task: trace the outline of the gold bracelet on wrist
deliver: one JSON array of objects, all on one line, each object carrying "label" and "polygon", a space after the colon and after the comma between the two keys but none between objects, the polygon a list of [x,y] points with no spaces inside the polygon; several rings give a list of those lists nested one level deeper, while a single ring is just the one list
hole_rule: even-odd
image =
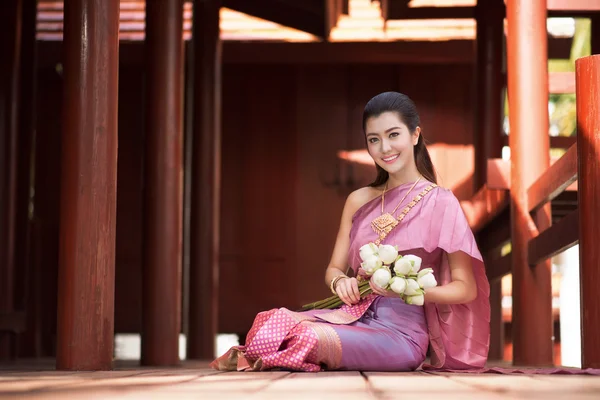
[{"label": "gold bracelet on wrist", "polygon": [[348,278],[346,275],[342,274],[333,278],[330,284],[330,288],[331,292],[335,295],[337,295],[336,288],[336,283],[340,280],[344,278]]}]

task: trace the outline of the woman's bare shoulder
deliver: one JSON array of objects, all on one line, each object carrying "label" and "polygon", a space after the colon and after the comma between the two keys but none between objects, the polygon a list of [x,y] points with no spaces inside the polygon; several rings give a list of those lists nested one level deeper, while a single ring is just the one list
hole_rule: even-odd
[{"label": "woman's bare shoulder", "polygon": [[346,203],[346,207],[351,214],[353,214],[360,208],[367,203],[378,197],[380,197],[382,193],[382,188],[366,186],[358,189],[354,191],[348,195]]}]

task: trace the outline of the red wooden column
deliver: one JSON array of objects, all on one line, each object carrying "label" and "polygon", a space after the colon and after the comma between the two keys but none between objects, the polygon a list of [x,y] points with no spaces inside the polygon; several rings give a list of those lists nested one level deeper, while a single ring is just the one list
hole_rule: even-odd
[{"label": "red wooden column", "polygon": [[145,169],[145,217],[144,240],[143,303],[142,364],[162,366],[179,364],[178,341],[181,324],[182,197],[182,141],[183,61],[183,0],[147,0],[146,5],[146,146]]},{"label": "red wooden column", "polygon": [[[504,114],[503,105],[503,92],[504,88],[503,69],[503,46],[504,30],[503,26],[504,6],[503,0],[494,0],[486,2],[478,2],[476,9],[477,27],[476,99],[475,126],[474,142],[475,150],[474,189],[478,190],[486,183],[487,171],[487,160],[491,158],[500,158],[502,154],[503,139],[502,127]],[[491,328],[489,359],[503,359],[504,331],[501,302],[502,298],[501,281],[490,282]]]},{"label": "red wooden column", "polygon": [[598,299],[598,287],[600,287],[600,234],[598,228],[600,224],[600,211],[598,207],[600,196],[600,138],[600,54],[582,58],[576,60],[576,82],[577,120],[578,126],[577,137],[578,165],[579,234],[581,298],[582,346],[582,368],[600,368],[600,303]]},{"label": "red wooden column", "polygon": [[193,359],[213,359],[217,331],[219,239],[221,147],[221,46],[219,21],[220,0],[205,0],[194,2],[193,24],[194,90],[192,154],[192,176],[190,226],[190,259],[189,324],[187,357]]},{"label": "red wooden column", "polygon": [[508,27],[507,37],[508,87],[510,122],[509,144],[511,149],[511,209],[513,328],[513,362],[517,365],[553,365],[551,282],[551,267],[550,260],[535,266],[528,265],[527,243],[535,235],[536,225],[541,231],[551,223],[549,205],[537,212],[532,219],[528,211],[527,189],[549,165],[549,137],[547,51],[546,14],[546,0],[508,0],[506,4]]},{"label": "red wooden column", "polygon": [[[15,244],[15,223],[17,188],[17,144],[20,60],[21,24],[22,0],[3,0],[0,5],[0,313],[11,313],[14,309]],[[0,359],[8,358],[10,351],[10,338],[8,332],[0,332]]]},{"label": "red wooden column", "polygon": [[117,144],[119,0],[66,0],[64,19],[64,88],[61,178],[60,227],[56,369],[75,370],[106,370],[112,368],[114,324],[114,296]]}]

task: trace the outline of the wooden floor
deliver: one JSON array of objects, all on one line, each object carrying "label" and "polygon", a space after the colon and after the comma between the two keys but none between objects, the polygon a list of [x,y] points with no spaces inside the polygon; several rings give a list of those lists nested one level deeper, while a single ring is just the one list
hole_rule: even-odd
[{"label": "wooden floor", "polygon": [[50,360],[44,364],[30,365],[0,365],[0,398],[39,399],[215,399],[223,400],[238,399],[281,399],[286,400],[303,399],[316,400],[339,399],[348,400],[361,399],[437,399],[556,399],[564,397],[569,400],[584,399],[600,399],[600,376],[460,374],[435,374],[423,372],[405,373],[374,373],[340,372],[304,373],[274,372],[246,373],[231,372],[223,373],[209,369],[207,363],[195,362],[186,362],[179,368],[142,368],[132,365],[122,365],[111,372],[77,372],[55,371]]}]

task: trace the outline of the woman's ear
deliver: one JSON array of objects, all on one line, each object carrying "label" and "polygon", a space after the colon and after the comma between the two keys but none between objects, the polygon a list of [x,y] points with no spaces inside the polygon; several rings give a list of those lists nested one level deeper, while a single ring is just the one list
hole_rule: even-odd
[{"label": "woman's ear", "polygon": [[415,146],[418,144],[419,138],[421,134],[421,128],[418,126],[417,126],[412,136],[413,136],[413,146]]}]

